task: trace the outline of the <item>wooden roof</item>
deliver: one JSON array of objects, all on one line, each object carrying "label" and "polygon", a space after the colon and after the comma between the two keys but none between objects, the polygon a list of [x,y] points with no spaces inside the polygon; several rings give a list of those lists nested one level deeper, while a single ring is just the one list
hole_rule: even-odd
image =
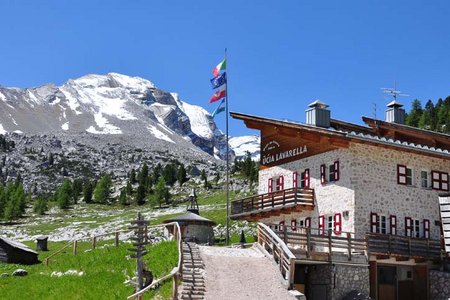
[{"label": "wooden roof", "polygon": [[276,134],[282,136],[300,137],[321,142],[325,136],[328,142],[332,141],[335,145],[340,146],[350,142],[369,144],[380,147],[387,148],[391,148],[406,152],[416,153],[439,158],[450,159],[450,135],[439,133],[399,124],[387,122],[366,117],[361,118],[369,126],[363,126],[334,119],[330,120],[331,128],[324,128],[288,121],[267,118],[246,114],[231,112],[230,114],[233,118],[243,120],[248,128],[260,130],[262,138],[267,135],[269,131],[276,132]]}]

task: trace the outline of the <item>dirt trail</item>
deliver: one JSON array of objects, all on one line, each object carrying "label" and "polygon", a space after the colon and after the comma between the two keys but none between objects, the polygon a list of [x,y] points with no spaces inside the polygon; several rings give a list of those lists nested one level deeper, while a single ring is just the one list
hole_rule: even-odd
[{"label": "dirt trail", "polygon": [[275,265],[267,258],[262,255],[258,250],[253,248],[245,249],[237,249],[200,246],[200,253],[205,265],[205,271],[204,275],[206,291],[204,300],[224,300],[229,299],[231,300],[244,299],[254,300],[265,299],[275,300],[296,299],[289,295],[287,289],[281,284],[279,271]]}]

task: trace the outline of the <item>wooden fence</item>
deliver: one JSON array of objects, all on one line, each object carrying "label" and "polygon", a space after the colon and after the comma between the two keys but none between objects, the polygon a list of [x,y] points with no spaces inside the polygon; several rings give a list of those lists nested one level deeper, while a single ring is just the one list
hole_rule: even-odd
[{"label": "wooden fence", "polygon": [[434,240],[393,235],[371,233],[367,233],[368,251],[369,249],[370,254],[377,255],[389,255],[416,258],[437,259],[441,259],[441,242],[438,240]]},{"label": "wooden fence", "polygon": [[244,215],[261,211],[270,210],[276,208],[284,208],[301,204],[313,207],[314,203],[314,193],[313,189],[291,188],[275,192],[258,195],[232,201],[231,204],[231,217],[234,218]]},{"label": "wooden fence", "polygon": [[288,248],[282,240],[266,225],[262,223],[258,223],[258,243],[272,256],[275,261],[279,266],[281,274],[287,281],[289,288],[292,288],[294,282],[295,262],[295,256]]},{"label": "wooden fence", "polygon": [[121,231],[116,231],[90,237],[83,238],[77,239],[71,241],[66,245],[46,258],[45,259],[45,265],[48,266],[50,259],[62,253],[66,249],[70,247],[72,247],[72,249],[73,255],[77,255],[78,251],[78,243],[82,241],[86,241],[88,240],[92,241],[92,249],[96,248],[97,241],[101,238],[106,236],[110,236],[114,235],[115,244],[116,248],[119,244],[119,237],[120,233],[131,232],[128,230],[123,230]]},{"label": "wooden fence", "polygon": [[328,254],[328,260],[331,260],[331,256],[334,254],[346,254],[348,261],[351,261],[354,255],[367,255],[367,244],[365,239],[356,239],[354,233],[346,232],[342,232],[336,235],[332,230],[324,231],[316,228],[304,227],[300,227],[293,229],[289,226],[285,226],[269,225],[274,231],[292,251],[299,252],[300,254],[304,254],[307,259],[311,257],[313,253],[324,253]]}]

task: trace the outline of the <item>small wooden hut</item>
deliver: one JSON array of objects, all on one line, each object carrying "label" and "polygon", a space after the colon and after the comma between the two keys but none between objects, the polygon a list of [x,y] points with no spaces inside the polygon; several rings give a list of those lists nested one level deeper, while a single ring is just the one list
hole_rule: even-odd
[{"label": "small wooden hut", "polygon": [[34,251],[25,245],[19,242],[11,240],[5,237],[0,237],[0,261],[5,263],[28,264],[33,264],[38,263],[38,253]]},{"label": "small wooden hut", "polygon": [[202,244],[214,244],[214,234],[213,227],[216,223],[208,219],[201,216],[190,211],[187,211],[185,214],[165,220],[164,223],[176,222],[180,225],[181,232],[183,239],[189,241],[193,241]]}]

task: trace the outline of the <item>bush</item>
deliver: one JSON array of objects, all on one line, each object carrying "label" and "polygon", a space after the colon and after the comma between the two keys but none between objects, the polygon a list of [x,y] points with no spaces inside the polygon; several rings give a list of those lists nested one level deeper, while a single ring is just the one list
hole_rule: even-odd
[{"label": "bush", "polygon": [[47,201],[46,199],[42,197],[38,197],[35,202],[33,208],[33,212],[38,214],[43,216],[48,209]]}]

